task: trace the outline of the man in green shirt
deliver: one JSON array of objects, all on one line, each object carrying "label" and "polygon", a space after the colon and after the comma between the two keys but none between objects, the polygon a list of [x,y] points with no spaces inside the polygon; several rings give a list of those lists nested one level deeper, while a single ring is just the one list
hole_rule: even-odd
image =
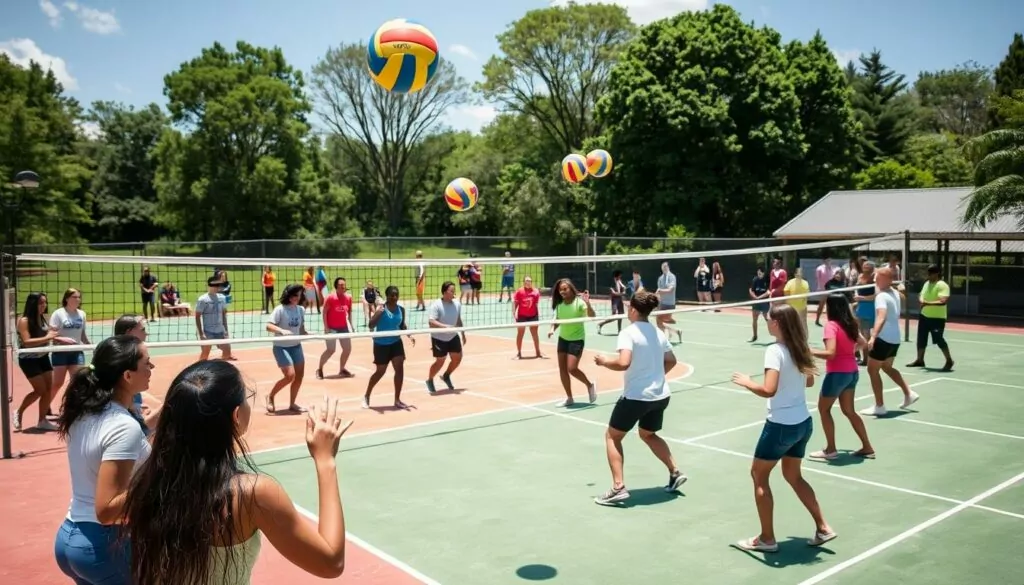
[{"label": "man in green shirt", "polygon": [[948,313],[947,304],[950,294],[949,286],[941,278],[941,268],[934,264],[928,267],[927,271],[928,277],[921,290],[919,297],[920,311],[918,319],[917,338],[917,355],[916,360],[908,364],[907,367],[925,367],[924,357],[928,342],[928,336],[931,335],[933,344],[939,347],[947,361],[941,371],[947,372],[952,370],[954,363],[947,344],[944,338],[944,331]]}]

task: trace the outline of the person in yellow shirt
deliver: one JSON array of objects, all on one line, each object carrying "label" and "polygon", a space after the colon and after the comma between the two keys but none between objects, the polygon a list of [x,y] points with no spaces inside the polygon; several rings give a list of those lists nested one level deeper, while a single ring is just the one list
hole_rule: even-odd
[{"label": "person in yellow shirt", "polygon": [[947,372],[952,370],[954,363],[946,341],[944,337],[944,330],[948,315],[948,309],[947,305],[950,294],[949,286],[941,279],[941,270],[938,265],[932,264],[927,268],[927,279],[922,288],[919,296],[920,312],[918,317],[917,338],[917,358],[906,367],[925,367],[924,357],[928,342],[928,336],[931,335],[933,344],[939,347],[947,361],[941,371]]},{"label": "person in yellow shirt", "polygon": [[[810,291],[809,284],[803,277],[802,268],[797,267],[794,272],[793,278],[788,281],[784,288],[784,296],[799,295],[809,294]],[[796,309],[801,318],[801,322],[806,332],[807,322],[807,310],[808,302],[806,297],[801,298],[790,299],[785,302]]]}]

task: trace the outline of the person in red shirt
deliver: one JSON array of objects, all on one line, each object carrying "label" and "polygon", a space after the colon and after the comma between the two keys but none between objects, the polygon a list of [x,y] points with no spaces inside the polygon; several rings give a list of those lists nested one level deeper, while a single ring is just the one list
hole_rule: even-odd
[{"label": "person in red shirt", "polygon": [[[539,307],[540,293],[539,289],[533,287],[533,282],[531,276],[526,276],[523,281],[523,286],[516,291],[513,298],[512,314],[515,323],[539,322]],[[537,325],[530,325],[529,329],[533,340],[537,358],[547,358],[541,353]],[[524,334],[526,327],[518,327],[516,340],[517,352],[515,359],[522,359],[521,351]]]},{"label": "person in red shirt", "polygon": [[[325,299],[322,312],[325,333],[344,333],[355,332],[355,328],[351,318],[352,306],[352,298],[347,289],[346,279],[339,277],[334,280],[334,292]],[[343,378],[349,378],[355,376],[345,367],[351,354],[351,339],[343,338],[338,340],[332,339],[326,340],[326,348],[320,357],[316,375],[317,379],[324,379],[323,368],[336,351],[336,345],[339,340],[342,349],[339,376]]]},{"label": "person in red shirt", "polygon": [[769,273],[769,282],[770,298],[786,296],[784,290],[788,279],[787,271],[783,268],[781,257],[778,256],[773,259],[772,268]]}]

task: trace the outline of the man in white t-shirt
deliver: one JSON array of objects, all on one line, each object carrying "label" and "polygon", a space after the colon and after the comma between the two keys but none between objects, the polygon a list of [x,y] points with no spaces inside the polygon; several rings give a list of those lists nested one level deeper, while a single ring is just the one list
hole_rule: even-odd
[{"label": "man in white t-shirt", "polygon": [[666,375],[677,363],[665,333],[649,321],[649,316],[659,305],[658,295],[641,290],[631,298],[627,315],[631,324],[619,333],[617,343],[618,357],[613,359],[599,354],[595,359],[596,364],[614,371],[624,371],[623,393],[613,409],[606,433],[607,454],[614,484],[609,491],[595,499],[597,504],[610,505],[627,499],[630,495],[624,484],[622,439],[638,424],[640,437],[669,471],[670,477],[664,491],[673,493],[688,479],[678,468],[668,445],[657,433],[662,429],[664,414],[670,399],[670,390]]},{"label": "man in white t-shirt", "polygon": [[883,388],[880,371],[884,371],[888,377],[896,383],[904,393],[903,409],[907,408],[919,399],[919,395],[911,390],[899,371],[894,367],[893,362],[898,352],[901,339],[899,320],[901,309],[899,293],[892,288],[893,272],[887,265],[875,271],[876,296],[874,301],[875,311],[875,320],[868,343],[869,351],[867,368],[876,404],[863,410],[861,414],[877,416],[884,416],[888,412],[884,405]]},{"label": "man in white t-shirt", "polygon": [[456,389],[450,377],[462,361],[463,353],[463,346],[466,342],[465,331],[461,332],[461,340],[458,332],[445,331],[463,326],[461,318],[461,303],[455,299],[455,284],[451,281],[445,281],[441,288],[441,297],[433,302],[428,309],[428,323],[430,328],[436,330],[431,333],[431,348],[434,359],[429,368],[426,384],[429,394],[435,394],[436,390],[434,380],[444,364],[446,357],[450,357],[450,363],[440,379],[452,390]]}]

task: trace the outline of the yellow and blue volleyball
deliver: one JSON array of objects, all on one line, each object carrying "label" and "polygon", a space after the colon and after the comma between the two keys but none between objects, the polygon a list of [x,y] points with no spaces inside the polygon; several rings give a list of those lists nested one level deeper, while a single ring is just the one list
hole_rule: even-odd
[{"label": "yellow and blue volleyball", "polygon": [[562,159],[562,174],[564,179],[572,183],[578,183],[584,180],[587,175],[587,161],[585,157],[579,154],[571,154]]},{"label": "yellow and blue volleyball", "polygon": [[386,90],[395,93],[413,93],[421,90],[432,80],[438,69],[440,58],[437,41],[433,34],[424,26],[413,21],[402,19],[396,19],[383,23],[369,39],[367,57],[367,62],[370,74],[374,81]]},{"label": "yellow and blue volleyball", "polygon": [[470,180],[466,178],[458,178],[451,181],[445,189],[445,201],[450,209],[457,212],[462,212],[470,210],[477,204],[479,194],[477,186]]},{"label": "yellow and blue volleyball", "polygon": [[612,166],[612,160],[611,156],[607,151],[600,149],[594,149],[586,155],[586,161],[588,174],[597,178],[601,178],[606,176],[611,172]]}]

